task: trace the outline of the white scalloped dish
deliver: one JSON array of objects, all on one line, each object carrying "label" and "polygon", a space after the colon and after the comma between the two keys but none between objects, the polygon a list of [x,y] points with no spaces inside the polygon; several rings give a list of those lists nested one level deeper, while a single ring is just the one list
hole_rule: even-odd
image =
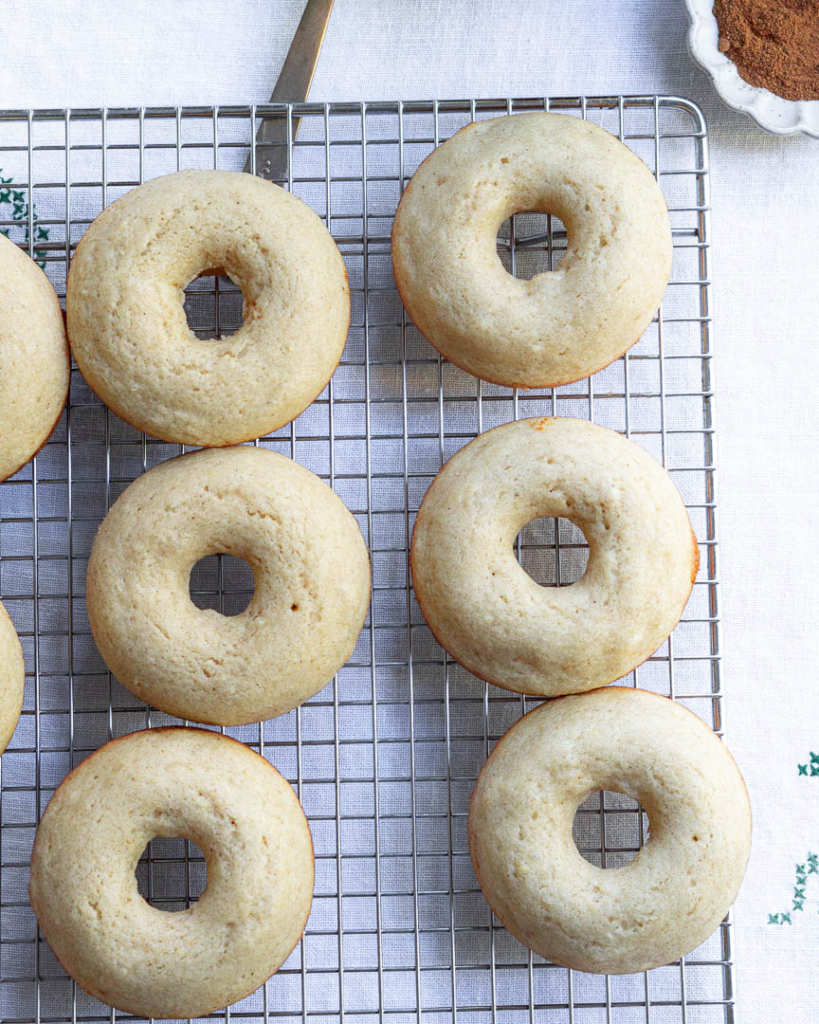
[{"label": "white scalloped dish", "polygon": [[803,101],[786,100],[765,89],[752,86],[741,78],[735,65],[718,47],[718,25],[712,9],[713,0],[685,0],[691,24],[688,36],[689,49],[693,58],[709,75],[720,98],[729,106],[749,115],[765,130],[773,134],[788,135],[800,132],[819,138],[819,100]]}]

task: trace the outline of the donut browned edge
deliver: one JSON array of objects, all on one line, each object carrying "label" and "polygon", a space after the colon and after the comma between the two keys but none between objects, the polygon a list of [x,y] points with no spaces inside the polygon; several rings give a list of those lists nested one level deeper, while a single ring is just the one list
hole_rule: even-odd
[{"label": "donut browned edge", "polygon": [[[249,754],[259,757],[277,774],[292,786],[270,762],[244,743],[226,735],[209,730],[183,726],[163,726],[150,729],[138,730],[111,739],[96,750],[68,773],[54,792],[52,799],[79,767],[105,747],[142,732],[155,732],[180,731],[192,728],[196,731],[218,736],[239,746]],[[30,902],[40,931],[48,943],[53,955],[68,976],[85,991],[107,1005],[112,1006],[102,991],[90,985],[81,984],[64,966],[57,956],[46,932],[41,923],[37,908],[31,894],[31,887],[29,882],[28,893]],[[299,936],[280,965],[258,986],[245,994],[243,999],[267,983],[281,968],[303,937],[312,906],[312,899],[301,927]],[[296,800],[304,817],[310,841],[311,863],[315,878],[315,857],[313,840],[308,820],[300,801]],[[114,1008],[141,1017],[141,1011],[124,1006],[117,1006]],[[39,838],[39,821],[30,859],[33,860]],[[203,1016],[222,1008],[218,1005],[210,1008]]]},{"label": "donut browned edge", "polygon": [[[478,862],[474,850],[474,835],[472,825],[472,807],[478,785],[489,761],[488,757],[477,777],[470,797],[467,821],[467,835],[471,862],[481,892],[494,915],[509,933],[526,948],[531,948],[527,944],[503,917],[492,903],[483,885]],[[665,695],[646,690],[639,691],[650,696],[669,701],[693,716],[704,728],[710,728],[696,714],[684,705]],[[752,810],[746,783],[732,755],[726,748],[731,762],[738,776],[748,802],[751,829],[753,829]],[[586,967],[578,962],[571,963],[555,960],[548,960],[558,966],[576,970],[585,971]],[[604,686],[577,694],[567,694],[545,699],[548,703],[595,692]],[[526,716],[524,715],[499,738],[493,749],[493,754],[519,722]],[[667,961],[660,961],[642,970],[648,971],[666,965]],[[620,689],[631,690],[640,689],[635,687],[619,687]]]},{"label": "donut browned edge", "polygon": [[[403,265],[395,247],[396,230],[400,230],[401,206],[413,186],[413,179],[420,169],[432,156],[437,150],[433,149],[431,153],[421,162],[408,183],[402,195],[397,208],[391,232],[391,252],[396,288],[404,308],[416,328],[422,336],[443,359],[476,378],[498,386],[527,390],[558,387],[583,380],[595,374],[624,356],[640,339],[641,335],[628,344],[620,353],[579,377],[572,376],[544,382],[509,383],[483,376],[479,377],[467,367],[443,353],[423,330],[414,317],[411,309],[405,298],[400,285],[400,275],[403,270]],[[471,122],[454,134],[451,138],[476,126],[476,122]]]},{"label": "donut browned edge", "polygon": [[60,405],[55,419],[44,440],[34,452],[13,470],[0,477],[0,484],[11,478],[38,455],[49,441],[69,400],[71,383],[71,352],[68,340],[65,311],[61,310],[64,325],[65,345],[65,354],[68,360],[69,366],[68,382],[63,400]]},{"label": "donut browned edge", "polygon": [[24,461],[15,468],[0,479],[1,484],[12,477],[21,470],[40,454],[49,442],[54,431],[66,406],[68,399],[68,392],[71,384],[66,391],[66,396],[61,404],[55,420],[44,440],[34,452]]},{"label": "donut browned edge", "polygon": [[[569,696],[573,693],[563,694],[550,698],[541,693],[525,691],[514,688],[499,680],[487,677],[466,662],[455,657],[438,635],[425,612],[421,598],[415,587],[413,586],[415,597],[425,621],[436,642],[459,664],[479,680],[499,687],[510,692],[546,699],[556,699],[560,696]],[[692,544],[691,561],[691,579],[688,593],[673,628],[667,635],[666,639],[674,632],[684,612],[696,579],[700,562],[698,543],[692,527],[690,527]],[[427,490],[417,513],[413,529],[409,560],[411,573],[414,582],[415,538],[415,531],[423,513],[427,496],[441,473],[445,470],[451,460],[450,458],[438,472]],[[599,684],[591,689],[602,688],[628,675],[629,672],[600,680]],[[629,671],[639,668],[657,649],[652,647]],[[562,417],[541,417],[539,430],[549,421],[564,418]],[[460,449],[462,451],[483,435],[479,434]],[[580,690],[578,694],[589,692],[589,690]]]},{"label": "donut browned edge", "polygon": [[[108,403],[85,377],[76,359],[77,367],[84,381],[89,388],[100,400],[105,407],[110,409],[122,421],[147,437],[151,437],[167,443],[190,445],[203,448],[226,448],[241,444],[271,434],[292,422],[300,415],[309,408],[322,392],[327,387],[339,366],[348,340],[346,336],[344,345],[329,377],[313,395],[305,406],[294,416],[268,428],[267,432],[263,435],[252,434],[244,437],[219,444],[204,444],[200,442],[183,442],[173,438],[157,434],[149,434],[130,420],[114,405]],[[85,233],[76,246],[66,277],[66,295],[68,286],[68,279],[73,268],[73,261],[85,238]],[[342,254],[342,260],[346,288],[349,300],[350,293],[348,272]],[[73,354],[73,349],[68,331],[66,314],[66,334],[70,352]],[[349,310],[347,319],[346,332],[349,337],[351,310]],[[99,216],[115,206],[119,199],[104,208]],[[334,243],[338,249],[338,242],[333,238]]]}]

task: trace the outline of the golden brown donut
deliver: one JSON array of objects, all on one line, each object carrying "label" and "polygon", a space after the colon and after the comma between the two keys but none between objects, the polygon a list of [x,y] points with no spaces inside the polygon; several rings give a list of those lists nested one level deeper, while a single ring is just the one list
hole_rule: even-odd
[{"label": "golden brown donut", "polygon": [[[747,792],[735,762],[717,736],[693,713],[668,699],[646,691],[613,687],[547,702],[523,717],[501,738],[481,773],[472,796],[468,824],[470,848],[477,879],[496,916],[520,941],[551,962],[586,972],[621,974],[647,970],[681,957],[706,940],[723,919],[738,892],[750,852],[751,816]],[[616,791],[641,803],[649,818],[650,837],[629,865],[606,870],[586,862],[573,841],[572,824],[578,806],[596,790]]]},{"label": "golden brown donut", "polygon": [[[107,743],[70,773],[51,799],[38,828],[32,855],[30,895],[40,928],[65,969],[89,993],[112,1006],[144,1017],[185,1018],[204,1016],[250,994],[281,966],[302,935],[311,905],[314,875],[312,843],[307,821],[292,788],[266,760],[235,740],[201,729],[169,728],[137,732]],[[186,910],[168,913],[150,905],[138,892],[135,867],[148,841],[161,836],[186,838],[199,845],[207,861],[208,885],[198,902]]]},{"label": "golden brown donut", "polygon": [[[515,691],[551,696],[594,688],[622,677],[652,654],[674,628],[686,604],[698,566],[698,551],[684,504],[668,473],[642,448],[615,432],[576,418],[527,419],[493,428],[465,446],[441,470],[425,496],[414,527],[411,552],[413,580],[417,601],[435,637],[461,664],[480,678]],[[586,573],[577,583],[559,588],[539,586],[516,561],[513,542],[524,524],[543,516],[567,518],[582,530],[590,547]]]},{"label": "golden brown donut", "polygon": [[[369,558],[358,524],[339,497],[313,473],[288,458],[260,447],[203,450],[164,462],[132,482],[109,511],[95,538],[87,573],[87,611],[94,639],[109,668],[121,683],[146,702],[181,718],[223,725],[251,723],[285,713],[321,689],[350,656],[364,621],[370,594]],[[193,605],[189,592],[190,570],[202,557],[222,552],[247,560],[254,572],[254,594],[246,610],[231,617]]]},{"label": "golden brown donut", "polygon": [[[448,360],[483,379],[508,386],[548,387],[578,380],[610,363],[636,342],[657,310],[670,274],[672,243],[667,207],[657,183],[643,162],[615,137],[594,124],[568,115],[535,112],[471,123],[439,147],[421,164],[402,196],[393,228],[393,264],[396,283],[405,307],[423,335]],[[498,228],[509,216],[522,210],[555,214],[567,225],[568,249],[557,268],[524,280],[507,273],[495,251]]]},{"label": "golden brown donut", "polygon": [[25,669],[23,651],[17,634],[4,606],[0,602],[0,753],[6,748],[13,734],[20,716],[24,695]]},{"label": "golden brown donut", "polygon": [[36,454],[51,434],[66,402],[70,379],[70,359],[63,318],[58,298],[48,278],[32,260],[4,235],[0,234],[0,277],[3,283],[0,292],[0,481],[10,477]]},{"label": "golden brown donut", "polygon": [[[68,331],[74,357],[89,386],[123,419],[149,434],[172,442],[223,447],[272,432],[299,415],[325,387],[340,359],[346,340],[350,311],[346,271],[341,254],[319,217],[302,201],[271,182],[241,172],[189,170],[157,178],[133,190],[104,210],[85,232],[71,264],[66,299]],[[222,269],[244,292],[244,324],[233,336],[201,340],[188,327],[184,307],[184,288],[201,273]]]}]

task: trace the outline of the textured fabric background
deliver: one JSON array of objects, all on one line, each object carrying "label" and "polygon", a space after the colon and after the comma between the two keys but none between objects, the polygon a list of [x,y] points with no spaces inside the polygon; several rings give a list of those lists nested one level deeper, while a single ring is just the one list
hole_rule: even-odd
[{"label": "textured fabric background", "polygon": [[[684,4],[673,0],[337,0],[311,97],[320,100],[597,93],[671,93],[691,97],[704,107],[711,130],[718,415],[723,598],[728,740],[749,785],[757,825],[751,864],[736,911],[738,1021],[816,1020],[815,978],[819,953],[819,879],[811,879],[809,853],[819,852],[819,777],[810,774],[811,749],[819,749],[819,695],[816,677],[819,628],[819,532],[816,393],[819,370],[816,269],[819,262],[819,140],[766,137],[747,119],[723,108],[686,52]],[[263,102],[268,96],[301,12],[301,0],[6,0],[0,22],[0,106],[21,107]],[[768,924],[769,916],[791,908],[797,863],[805,865],[806,903],[792,924]]]}]

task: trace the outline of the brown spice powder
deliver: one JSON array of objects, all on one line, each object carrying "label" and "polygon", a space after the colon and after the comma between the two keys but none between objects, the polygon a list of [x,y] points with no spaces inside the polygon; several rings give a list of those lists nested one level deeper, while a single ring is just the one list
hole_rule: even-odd
[{"label": "brown spice powder", "polygon": [[742,78],[752,85],[765,88],[786,99],[795,100],[819,99],[819,0],[715,0],[713,9],[719,26],[719,48],[735,63]]}]

